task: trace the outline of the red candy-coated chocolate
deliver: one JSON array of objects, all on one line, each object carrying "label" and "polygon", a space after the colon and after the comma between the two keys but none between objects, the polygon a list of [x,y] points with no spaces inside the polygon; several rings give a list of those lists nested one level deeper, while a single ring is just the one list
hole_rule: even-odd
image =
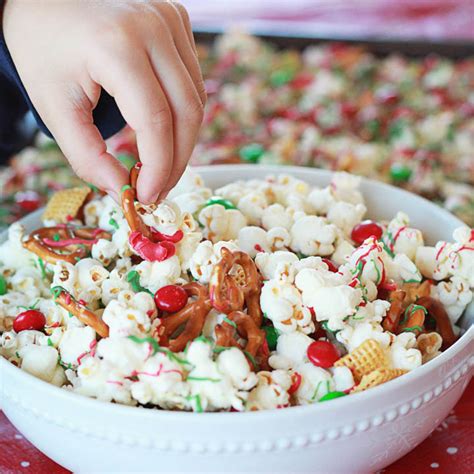
[{"label": "red candy-coated chocolate", "polygon": [[377,239],[381,238],[383,233],[383,229],[380,225],[373,221],[369,220],[365,220],[360,223],[353,228],[351,234],[351,239],[358,245],[362,244],[369,237],[373,236]]},{"label": "red candy-coated chocolate", "polygon": [[331,272],[336,273],[338,272],[338,268],[330,259],[326,258],[322,258],[322,261],[328,266],[328,270]]},{"label": "red candy-coated chocolate", "polygon": [[341,357],[336,347],[331,343],[327,341],[315,341],[309,345],[307,351],[307,356],[311,363],[317,367],[328,368],[333,366],[336,361]]},{"label": "red candy-coated chocolate", "polygon": [[25,330],[43,330],[46,323],[46,319],[43,313],[37,310],[27,310],[17,315],[13,323],[13,327],[14,331],[18,333]]},{"label": "red candy-coated chocolate", "polygon": [[188,298],[186,291],[182,287],[175,285],[168,285],[159,289],[155,294],[155,303],[157,307],[161,310],[166,312],[173,313],[181,310],[186,305]]}]

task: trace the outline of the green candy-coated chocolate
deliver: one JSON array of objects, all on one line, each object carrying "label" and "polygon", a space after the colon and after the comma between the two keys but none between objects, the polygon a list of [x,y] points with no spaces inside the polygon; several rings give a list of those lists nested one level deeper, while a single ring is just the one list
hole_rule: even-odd
[{"label": "green candy-coated chocolate", "polygon": [[282,70],[277,70],[272,73],[270,77],[270,83],[274,86],[282,86],[286,84],[292,80],[294,76],[294,72],[292,70],[284,69],[280,69]]},{"label": "green candy-coated chocolate", "polygon": [[230,201],[226,199],[216,197],[212,197],[214,198],[210,198],[205,204],[204,207],[208,207],[208,206],[217,204],[221,205],[226,209],[237,209],[235,205]]},{"label": "green candy-coated chocolate", "polygon": [[343,392],[337,391],[331,391],[333,392],[329,392],[325,395],[319,399],[319,402],[322,402],[338,398],[346,396],[347,394]]},{"label": "green candy-coated chocolate", "polygon": [[398,182],[407,182],[410,178],[412,174],[412,170],[408,167],[404,165],[398,164],[393,164],[390,169],[390,175],[393,181]]},{"label": "green candy-coated chocolate", "polygon": [[254,143],[242,147],[239,151],[239,155],[241,159],[247,162],[254,163],[258,162],[265,151],[264,147],[258,143]]},{"label": "green candy-coated chocolate", "polygon": [[0,275],[0,296],[5,295],[7,292],[7,283],[5,277],[2,275]]},{"label": "green candy-coated chocolate", "polygon": [[266,338],[268,346],[270,350],[275,350],[277,345],[277,340],[279,335],[277,330],[272,326],[264,326],[263,328],[266,334]]}]

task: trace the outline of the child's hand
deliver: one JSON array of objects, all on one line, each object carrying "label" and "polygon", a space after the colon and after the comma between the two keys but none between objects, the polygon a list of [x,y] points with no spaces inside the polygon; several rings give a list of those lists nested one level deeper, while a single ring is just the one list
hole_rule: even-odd
[{"label": "child's hand", "polygon": [[138,183],[138,198],[144,202],[151,202],[164,195],[174,186],[184,170],[194,146],[202,119],[206,96],[188,16],[182,5],[161,1],[142,2],[131,0],[86,2],[74,0],[6,0],[3,25],[6,42],[21,79],[36,109],[52,133],[78,175],[117,197],[121,187],[128,182],[127,172],[114,157],[106,152],[106,145],[93,123],[92,112],[98,101],[102,87],[114,98],[127,123],[136,131],[140,158],[143,164]]}]

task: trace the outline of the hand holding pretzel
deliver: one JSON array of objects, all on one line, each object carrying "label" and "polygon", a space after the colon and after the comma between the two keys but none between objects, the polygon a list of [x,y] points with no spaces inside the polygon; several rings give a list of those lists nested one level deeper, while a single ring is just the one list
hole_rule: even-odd
[{"label": "hand holding pretzel", "polygon": [[136,197],[136,188],[139,171],[142,165],[141,162],[137,162],[130,171],[130,184],[126,186],[122,189],[122,206],[124,214],[131,231],[129,238],[130,245],[137,254],[145,260],[150,261],[162,261],[175,255],[175,243],[179,242],[184,235],[180,229],[173,235],[168,236],[160,233],[146,225],[140,216],[135,205]]},{"label": "hand holding pretzel", "polygon": [[53,265],[60,261],[65,261],[74,265],[79,260],[86,257],[95,243],[100,239],[111,240],[111,234],[99,228],[81,227],[69,226],[64,224],[53,227],[46,227],[38,229],[32,232],[23,244],[26,249],[34,253],[43,260]]},{"label": "hand holding pretzel", "polygon": [[[166,314],[161,317],[161,323],[158,329],[160,337],[160,343],[174,352],[179,352],[185,349],[186,345],[200,335],[207,315],[211,309],[211,304],[209,300],[209,295],[206,287],[196,282],[192,282],[183,286],[189,297],[196,299],[177,312],[172,314]],[[182,331],[178,336],[174,337],[174,335],[181,326],[184,326]]]}]

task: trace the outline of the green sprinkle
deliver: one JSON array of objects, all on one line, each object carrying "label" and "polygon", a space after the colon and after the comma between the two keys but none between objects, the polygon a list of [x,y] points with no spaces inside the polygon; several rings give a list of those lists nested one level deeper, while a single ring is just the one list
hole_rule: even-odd
[{"label": "green sprinkle", "polygon": [[338,398],[346,396],[347,394],[343,392],[339,391],[331,391],[333,392],[329,392],[318,400],[320,401],[318,402],[322,402]]},{"label": "green sprinkle", "polygon": [[401,331],[404,332],[413,332],[417,330],[421,332],[423,331],[423,328],[417,325],[416,326],[403,328]]},{"label": "green sprinkle", "polygon": [[221,381],[221,379],[218,379],[206,377],[200,377],[188,376],[186,379],[186,381],[190,381],[188,380],[195,381],[203,381],[217,383]]},{"label": "green sprinkle", "polygon": [[257,143],[253,143],[242,147],[239,151],[239,155],[242,160],[247,162],[254,163],[258,162],[265,151],[265,148],[261,145]]},{"label": "green sprinkle", "polygon": [[133,291],[137,293],[142,292],[146,292],[153,296],[152,292],[146,288],[142,287],[140,283],[140,276],[138,272],[134,270],[131,270],[127,275],[127,281],[131,284]]},{"label": "green sprinkle", "polygon": [[54,345],[51,340],[52,339],[48,337],[47,341],[47,345],[53,347],[54,347]]},{"label": "green sprinkle", "polygon": [[317,396],[319,389],[320,386],[322,382],[320,380],[316,386],[315,390],[311,398],[311,400],[314,400]]},{"label": "green sprinkle", "polygon": [[119,153],[116,157],[118,161],[120,161],[127,169],[129,171],[134,167],[137,161],[132,155],[124,153]]},{"label": "green sprinkle", "polygon": [[38,257],[37,261],[40,268],[42,277],[44,280],[48,279],[48,273],[46,270],[46,268],[44,262],[41,258]]},{"label": "green sprinkle", "polygon": [[199,395],[191,395],[186,397],[187,398],[185,399],[189,401],[194,400],[196,409],[196,412],[201,413],[203,412],[202,406],[201,399]]},{"label": "green sprinkle", "polygon": [[422,310],[426,316],[427,312],[428,313],[425,307],[420,305],[415,304],[411,304],[406,308],[403,319],[401,322],[402,324],[408,320],[417,310]]},{"label": "green sprinkle", "polygon": [[395,163],[391,165],[390,170],[390,175],[393,181],[399,183],[410,181],[409,180],[412,174],[412,170],[408,167],[404,165],[397,163]]},{"label": "green sprinkle", "polygon": [[264,326],[263,328],[264,332],[265,330],[267,343],[270,350],[275,350],[277,345],[277,342],[279,335],[278,331],[272,326]]},{"label": "green sprinkle", "polygon": [[228,324],[232,326],[233,327],[235,328],[233,329],[237,329],[237,324],[233,321],[228,318],[229,317],[224,317],[223,320],[224,321]]},{"label": "green sprinkle", "polygon": [[220,205],[224,207],[226,209],[237,209],[237,207],[230,201],[229,200],[217,197],[212,197],[204,204],[203,208],[213,205]]},{"label": "green sprinkle", "polygon": [[110,218],[108,223],[110,223],[108,224],[116,229],[119,229],[119,226],[117,222],[114,218]]},{"label": "green sprinkle", "polygon": [[[394,256],[394,254],[387,244],[384,242],[382,242],[383,247],[387,254],[393,258]],[[391,235],[390,236],[392,235],[390,234],[388,231],[387,236]]]},{"label": "green sprinkle", "polygon": [[124,185],[121,189],[121,193],[122,193],[129,189],[133,189],[132,188],[131,186],[127,184],[128,185]]},{"label": "green sprinkle", "polygon": [[53,235],[53,239],[56,243],[57,242],[60,240],[60,235],[56,233],[56,234]]},{"label": "green sprinkle", "polygon": [[421,282],[421,278],[419,279],[415,279],[403,280],[403,283],[419,283]]},{"label": "green sprinkle", "polygon": [[377,284],[378,286],[381,282],[381,275],[377,265],[375,261],[373,261],[374,267],[376,271],[377,277]]},{"label": "green sprinkle", "polygon": [[159,352],[166,354],[169,359],[183,365],[185,364],[189,364],[189,362],[176,356],[173,352],[168,349],[161,347],[155,339],[151,337],[147,337],[141,338],[137,336],[132,335],[127,337],[134,342],[140,344],[147,343],[151,345],[153,349],[153,355]]},{"label": "green sprinkle", "polygon": [[140,344],[147,343],[151,345],[154,351],[153,355],[154,355],[158,352],[161,352],[161,347],[157,341],[157,340],[151,337],[147,337],[141,338],[137,336],[132,335],[127,338],[129,339],[136,343]]},{"label": "green sprinkle", "polygon": [[59,286],[53,286],[50,291],[55,298],[55,299],[59,298],[59,297],[63,290],[64,291],[65,291],[63,287]]},{"label": "green sprinkle", "polygon": [[213,345],[212,344],[212,340],[203,335],[201,335],[194,339],[195,342],[202,342]]},{"label": "green sprinkle", "polygon": [[335,330],[335,331],[328,328],[328,322],[326,319],[324,322],[323,320],[321,324],[324,330],[333,334],[335,334],[339,332],[341,330]]},{"label": "green sprinkle", "polygon": [[258,365],[254,357],[247,351],[243,351],[249,360],[250,360],[254,367],[255,371],[258,371]]},{"label": "green sprinkle", "polygon": [[0,274],[0,296],[2,296],[6,294],[8,290],[7,286],[7,282],[4,276]]},{"label": "green sprinkle", "polygon": [[213,348],[213,352],[218,354],[226,350],[228,350],[232,347],[216,346]]}]

